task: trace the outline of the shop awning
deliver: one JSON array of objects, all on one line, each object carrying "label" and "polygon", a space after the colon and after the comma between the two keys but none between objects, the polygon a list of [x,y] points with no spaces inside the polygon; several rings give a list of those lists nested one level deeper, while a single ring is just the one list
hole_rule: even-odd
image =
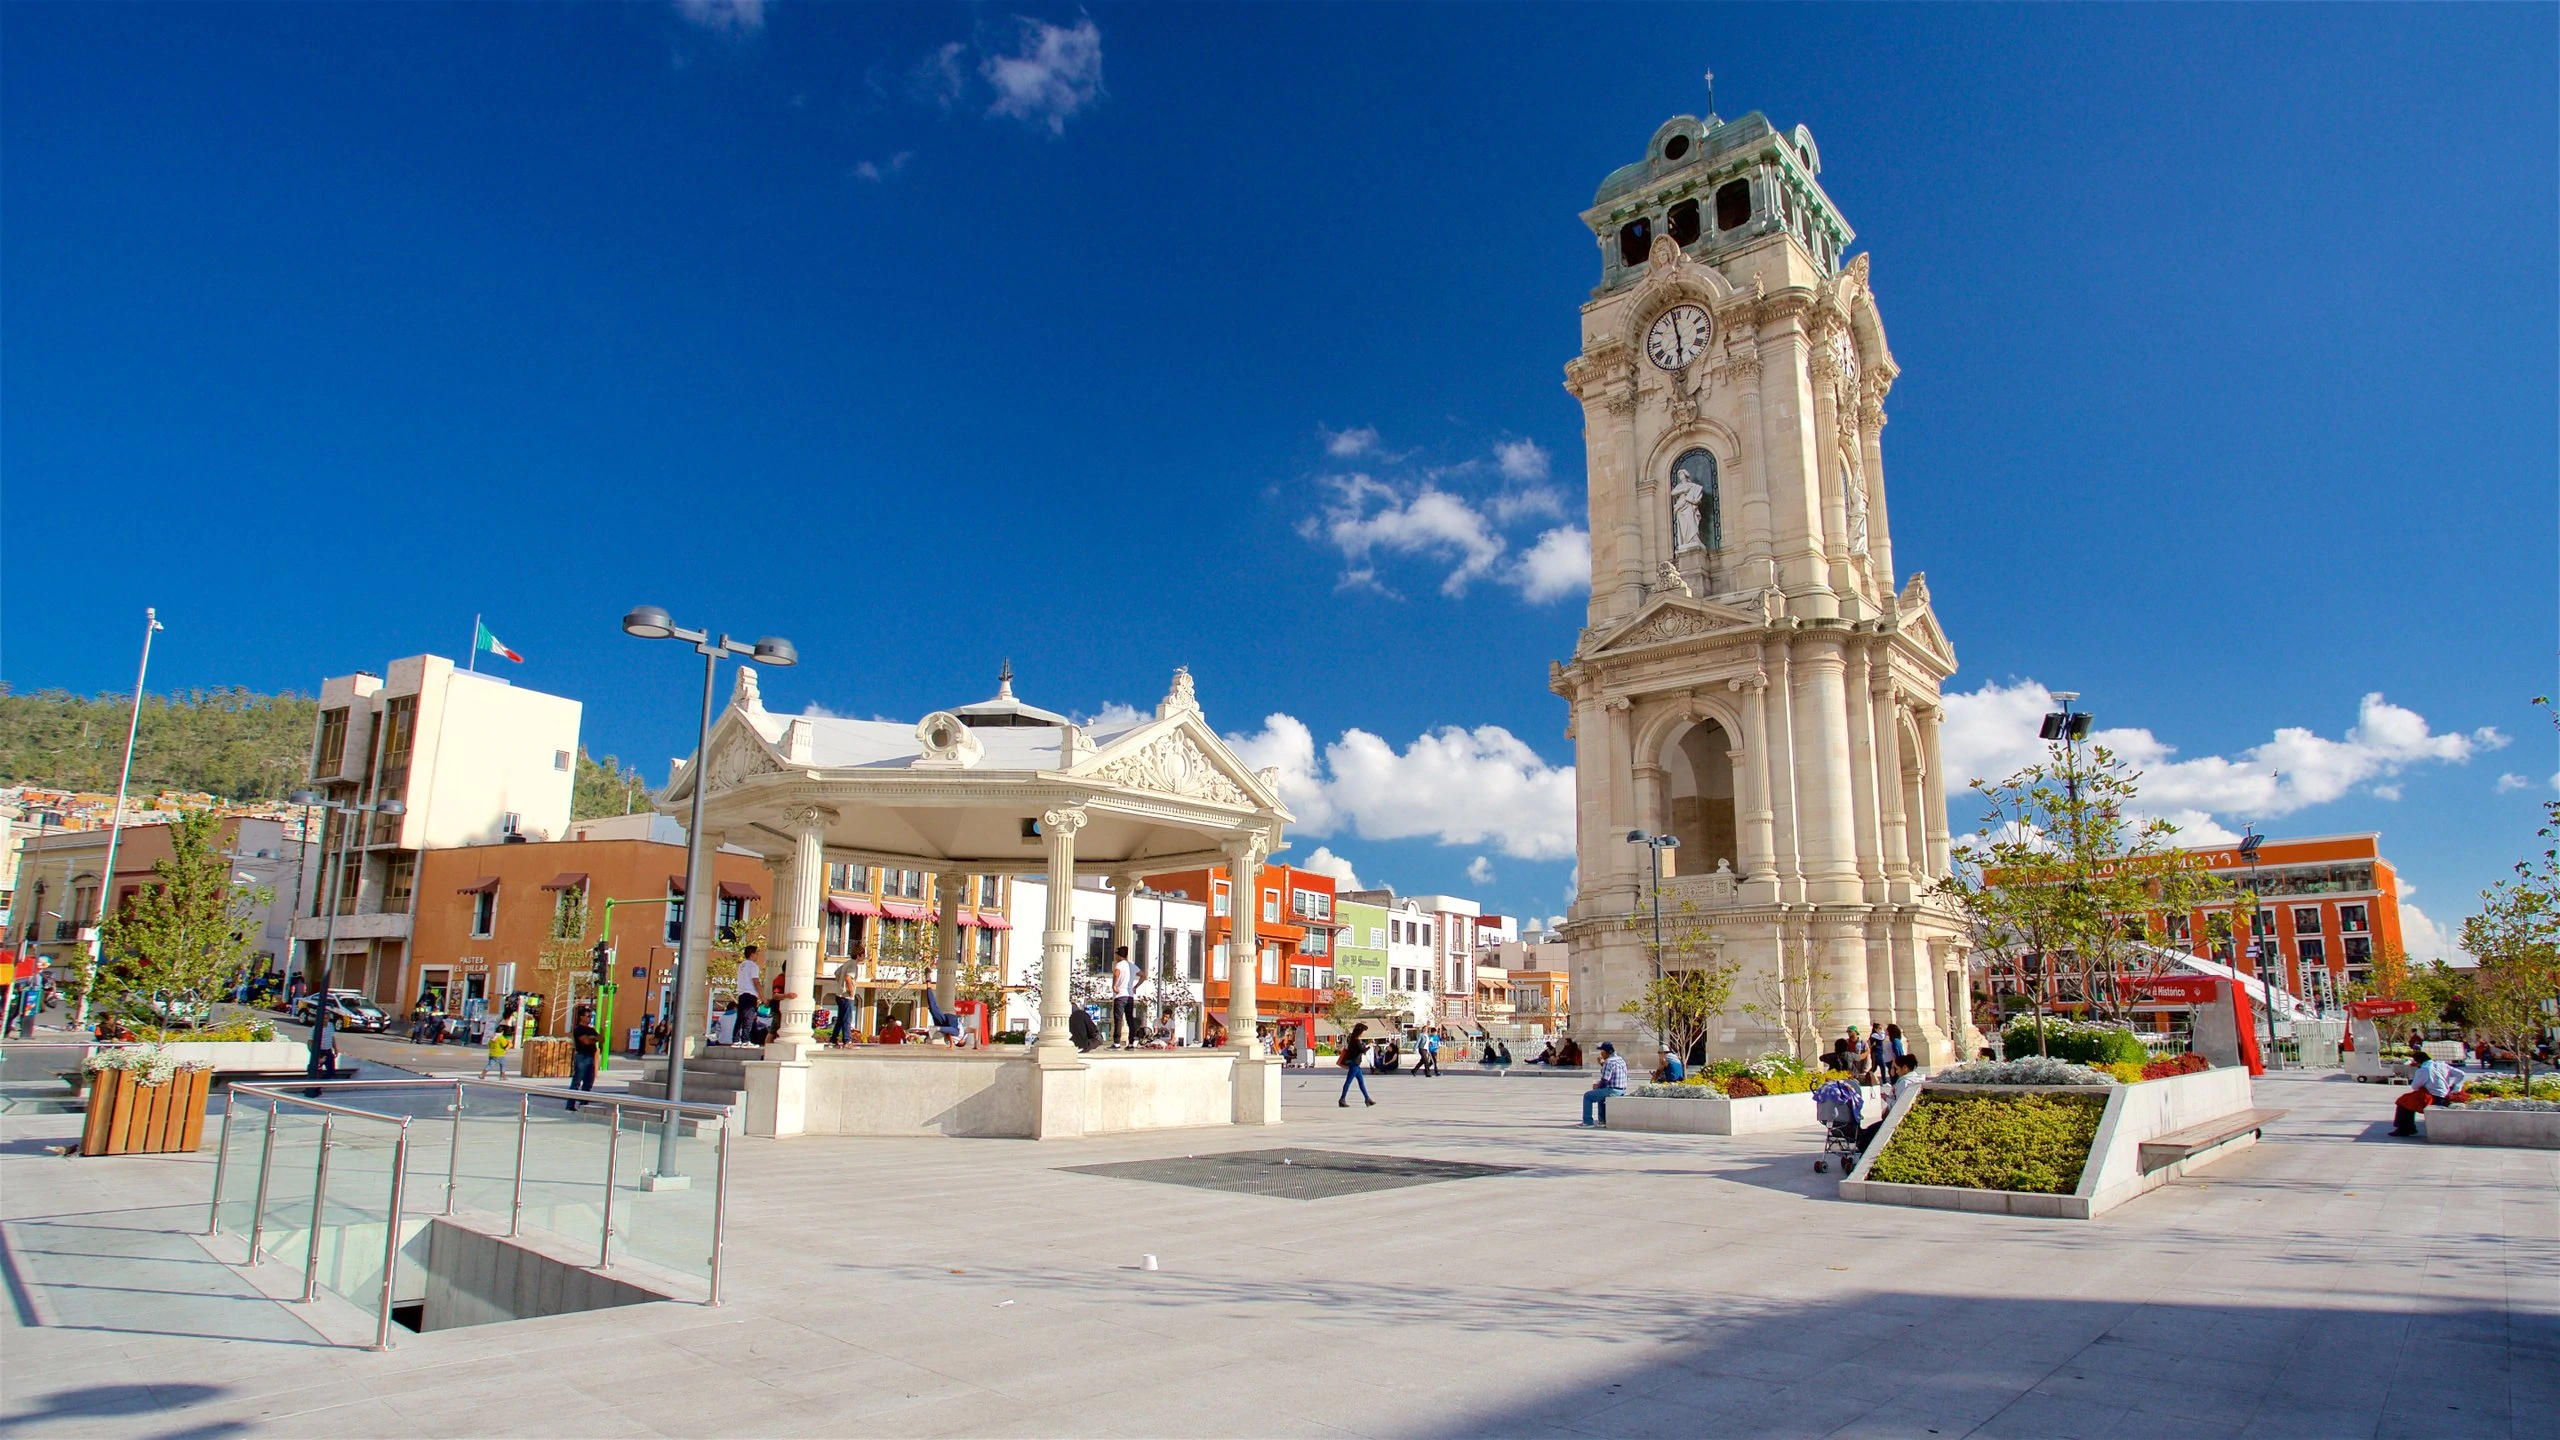
[{"label": "shop awning", "polygon": [[880,908],[867,897],[829,896],[824,907],[831,913],[854,916],[876,916],[881,913]]},{"label": "shop awning", "polygon": [[1011,922],[1001,914],[987,913],[962,915],[959,923],[965,927],[975,927],[993,930],[1008,930],[1012,928]]},{"label": "shop awning", "polygon": [[720,898],[731,900],[762,900],[762,894],[747,882],[725,881],[718,882],[717,889]]},{"label": "shop awning", "polygon": [[494,893],[499,887],[501,878],[494,876],[483,876],[457,889],[458,894],[473,894]]},{"label": "shop awning", "polygon": [[879,913],[894,919],[917,921],[938,919],[937,914],[925,906],[892,901],[882,901]]},{"label": "shop awning", "polygon": [[563,872],[544,884],[541,888],[547,891],[561,891],[584,888],[590,876],[584,872]]}]

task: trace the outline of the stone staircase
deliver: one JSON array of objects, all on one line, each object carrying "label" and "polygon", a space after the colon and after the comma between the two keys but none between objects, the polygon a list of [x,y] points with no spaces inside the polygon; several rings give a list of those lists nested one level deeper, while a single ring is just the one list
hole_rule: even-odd
[{"label": "stone staircase", "polygon": [[[748,1060],[758,1058],[758,1052],[745,1048],[715,1047],[686,1061],[684,1102],[731,1107],[733,1127],[743,1122],[746,1083],[743,1066]],[[661,1056],[639,1061],[620,1061],[616,1068],[632,1064],[638,1071],[628,1083],[629,1094],[642,1099],[667,1099],[666,1062]]]}]

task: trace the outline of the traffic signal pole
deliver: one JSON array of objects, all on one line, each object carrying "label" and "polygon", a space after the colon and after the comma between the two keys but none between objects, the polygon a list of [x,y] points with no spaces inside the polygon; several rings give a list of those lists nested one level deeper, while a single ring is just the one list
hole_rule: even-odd
[{"label": "traffic signal pole", "polygon": [[622,900],[608,899],[603,902],[603,920],[601,932],[593,951],[599,1010],[599,1030],[603,1038],[598,1057],[598,1071],[609,1071],[614,1004],[618,991],[618,981],[614,978],[615,954],[611,941],[613,910],[618,905],[665,905],[671,903],[665,896]]}]

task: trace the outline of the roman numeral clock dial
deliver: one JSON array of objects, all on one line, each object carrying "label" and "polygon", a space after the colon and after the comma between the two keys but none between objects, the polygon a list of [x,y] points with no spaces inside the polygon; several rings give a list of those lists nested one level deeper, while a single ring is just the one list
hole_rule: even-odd
[{"label": "roman numeral clock dial", "polygon": [[1682,304],[1671,308],[1655,319],[1647,331],[1645,347],[1649,359],[1662,370],[1674,371],[1684,368],[1704,353],[1712,335],[1712,319],[1703,308],[1693,304]]}]

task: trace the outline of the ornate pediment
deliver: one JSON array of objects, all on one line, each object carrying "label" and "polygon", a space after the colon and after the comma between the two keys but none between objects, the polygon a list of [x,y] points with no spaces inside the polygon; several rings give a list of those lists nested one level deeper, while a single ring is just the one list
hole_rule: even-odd
[{"label": "ornate pediment", "polygon": [[1731,634],[1755,632],[1763,625],[1759,614],[1674,593],[1661,595],[1629,622],[1603,636],[1591,649],[1590,654],[1619,652]]},{"label": "ornate pediment", "polygon": [[1259,803],[1217,758],[1213,757],[1187,729],[1175,727],[1130,750],[1108,757],[1088,772],[1093,777],[1129,788],[1251,808]]},{"label": "ornate pediment", "polygon": [[1895,629],[1951,673],[1958,665],[1952,646],[1934,615],[1924,573],[1914,572],[1895,601]]},{"label": "ornate pediment", "polygon": [[749,736],[734,729],[714,749],[705,773],[708,787],[707,793],[714,794],[733,788],[758,775],[784,773],[784,767],[774,759],[769,750]]}]

